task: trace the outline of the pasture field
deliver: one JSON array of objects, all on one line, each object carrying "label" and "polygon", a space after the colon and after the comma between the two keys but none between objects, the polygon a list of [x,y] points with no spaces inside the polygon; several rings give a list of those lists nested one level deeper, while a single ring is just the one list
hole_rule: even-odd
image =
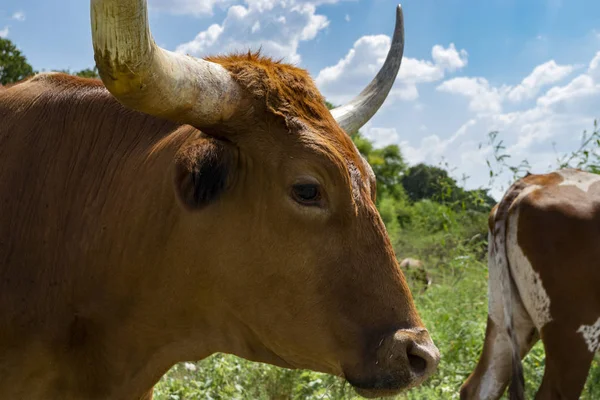
[{"label": "pasture field", "polygon": [[[403,227],[388,218],[386,222],[395,245],[398,257],[415,257],[423,260],[433,277],[433,286],[421,294],[419,284],[408,277],[419,311],[442,355],[438,372],[422,386],[395,398],[400,399],[457,399],[460,386],[476,365],[483,343],[487,313],[487,245],[486,226],[487,213],[456,209],[445,205],[425,200],[412,204],[398,202],[387,206],[381,213],[385,221],[388,212],[405,217]],[[201,362],[177,364],[157,385],[155,395],[156,400],[214,399],[358,399],[352,388],[336,377],[305,371],[293,371],[245,361],[233,356],[217,354]],[[533,397],[543,377],[544,353],[542,345],[540,341],[524,359],[527,399]],[[581,398],[585,400],[600,399],[600,360],[598,356],[594,362]]]}]

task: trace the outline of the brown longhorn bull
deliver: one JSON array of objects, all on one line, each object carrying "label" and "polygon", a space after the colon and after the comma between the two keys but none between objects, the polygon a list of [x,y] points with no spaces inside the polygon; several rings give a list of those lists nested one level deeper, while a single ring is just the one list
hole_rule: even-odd
[{"label": "brown longhorn bull", "polygon": [[153,385],[177,362],[202,359],[218,351],[287,368],[304,368],[342,376],[365,397],[388,395],[420,384],[435,371],[440,356],[417,312],[374,201],[375,176],[348,136],[371,118],[387,96],[400,66],[405,41],[400,7],[391,50],[377,77],[352,102],[330,112],[309,75],[303,70],[252,53],[197,59],[158,48],[149,32],[146,0],[91,0],[91,19],[95,58],[102,81],[44,73],[0,91],[0,396],[7,399],[151,399]]}]

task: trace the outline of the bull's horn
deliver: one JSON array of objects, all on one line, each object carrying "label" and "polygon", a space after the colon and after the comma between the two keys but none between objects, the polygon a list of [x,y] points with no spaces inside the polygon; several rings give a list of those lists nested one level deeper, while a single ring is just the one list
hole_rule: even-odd
[{"label": "bull's horn", "polygon": [[340,126],[343,129],[349,134],[354,133],[370,120],[383,103],[392,87],[400,67],[403,55],[404,45],[404,25],[402,7],[398,4],[396,15],[396,24],[391,46],[384,64],[376,76],[362,92],[348,103],[344,105],[331,110],[333,116]]},{"label": "bull's horn", "polygon": [[242,99],[242,91],[226,69],[218,64],[171,52],[157,46],[150,32],[146,0],[91,0],[91,17],[92,35],[95,59],[101,79],[109,91],[124,105],[139,111],[200,127],[213,125],[232,116]]}]

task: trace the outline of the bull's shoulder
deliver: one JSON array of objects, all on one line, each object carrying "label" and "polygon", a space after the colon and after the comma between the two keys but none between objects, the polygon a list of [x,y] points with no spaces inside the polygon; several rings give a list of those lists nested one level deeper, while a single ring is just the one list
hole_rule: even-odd
[{"label": "bull's shoulder", "polygon": [[13,111],[21,109],[23,105],[43,105],[49,100],[56,102],[74,102],[84,96],[109,100],[110,96],[108,92],[100,80],[91,78],[84,78],[57,72],[44,72],[33,76],[17,83],[5,86],[0,92],[0,107],[7,108],[13,107]]},{"label": "bull's shoulder", "polygon": [[43,72],[34,75],[20,82],[6,86],[9,88],[16,88],[22,86],[37,85],[41,88],[49,89],[56,88],[78,89],[85,88],[96,88],[104,86],[101,80],[93,78],[88,78],[80,77],[61,72]]}]

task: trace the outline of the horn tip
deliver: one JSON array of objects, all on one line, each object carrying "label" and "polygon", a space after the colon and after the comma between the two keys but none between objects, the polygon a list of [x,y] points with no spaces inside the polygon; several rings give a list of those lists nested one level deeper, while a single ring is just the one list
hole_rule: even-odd
[{"label": "horn tip", "polygon": [[398,18],[402,18],[403,16],[403,12],[402,5],[400,4],[398,4],[396,8],[397,19]]}]

